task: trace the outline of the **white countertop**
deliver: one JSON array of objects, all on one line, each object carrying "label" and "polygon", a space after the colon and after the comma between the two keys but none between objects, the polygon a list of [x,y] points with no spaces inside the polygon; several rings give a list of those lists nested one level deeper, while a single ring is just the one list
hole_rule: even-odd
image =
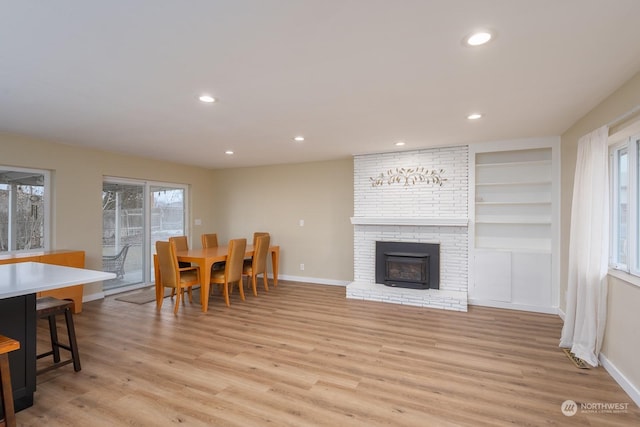
[{"label": "white countertop", "polygon": [[16,263],[0,265],[0,299],[8,298],[18,296],[75,285],[83,284],[112,279],[117,276],[113,273],[55,265],[32,262],[24,262],[22,263]]}]

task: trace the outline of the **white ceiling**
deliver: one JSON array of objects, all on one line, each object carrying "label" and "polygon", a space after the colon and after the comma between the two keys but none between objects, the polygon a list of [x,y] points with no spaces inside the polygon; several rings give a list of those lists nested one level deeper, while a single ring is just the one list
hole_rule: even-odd
[{"label": "white ceiling", "polygon": [[[233,167],[333,159],[357,154],[398,150],[392,143],[404,139],[409,149],[526,137],[559,135],[640,69],[640,0],[91,0],[0,0],[0,131],[212,168]],[[461,38],[478,27],[489,27],[498,34],[494,41],[479,48],[462,47]],[[196,99],[201,92],[210,93],[220,101],[207,106]],[[481,121],[468,122],[466,115],[477,110],[486,115]],[[302,144],[291,141],[299,133],[307,138]],[[236,151],[234,157],[222,154],[227,148]]]}]

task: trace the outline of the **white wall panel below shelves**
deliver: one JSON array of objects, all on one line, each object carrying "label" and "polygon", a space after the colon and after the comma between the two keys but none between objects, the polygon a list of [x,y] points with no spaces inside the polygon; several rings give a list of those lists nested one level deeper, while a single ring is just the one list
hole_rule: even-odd
[{"label": "white wall panel below shelves", "polygon": [[512,275],[512,298],[511,302],[518,304],[522,304],[545,307],[550,307],[552,303],[551,268],[551,254],[537,253],[525,253],[513,252],[511,257]]},{"label": "white wall panel below shelves", "polygon": [[478,252],[475,256],[475,270],[476,276],[475,284],[470,288],[469,292],[471,298],[480,298],[493,301],[511,302],[511,254],[508,252]]}]

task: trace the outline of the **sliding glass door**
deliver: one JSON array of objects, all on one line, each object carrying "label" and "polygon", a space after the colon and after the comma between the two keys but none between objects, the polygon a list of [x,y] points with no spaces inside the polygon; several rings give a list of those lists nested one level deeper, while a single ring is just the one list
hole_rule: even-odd
[{"label": "sliding glass door", "polygon": [[104,282],[104,290],[107,294],[140,287],[152,283],[154,278],[152,257],[155,252],[155,241],[160,240],[167,240],[170,236],[187,235],[186,222],[187,213],[186,209],[187,187],[177,184],[169,184],[153,182],[105,178],[103,185],[102,199],[103,211],[103,270],[115,273],[117,278]]},{"label": "sliding glass door", "polygon": [[[167,241],[169,237],[187,235],[185,217],[186,213],[185,204],[186,191],[184,187],[178,187],[170,185],[151,185],[149,194],[150,206],[150,253],[155,255],[155,241]],[[153,262],[149,262],[150,278],[154,278]]]}]

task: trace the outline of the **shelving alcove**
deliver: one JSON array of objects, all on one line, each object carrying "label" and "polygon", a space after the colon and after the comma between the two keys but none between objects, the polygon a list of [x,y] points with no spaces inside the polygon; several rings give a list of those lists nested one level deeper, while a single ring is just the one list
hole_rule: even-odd
[{"label": "shelving alcove", "polygon": [[470,235],[469,244],[469,303],[474,304],[551,313],[557,313],[559,281],[558,250],[559,226],[559,138],[555,137],[470,145],[469,194]]}]

